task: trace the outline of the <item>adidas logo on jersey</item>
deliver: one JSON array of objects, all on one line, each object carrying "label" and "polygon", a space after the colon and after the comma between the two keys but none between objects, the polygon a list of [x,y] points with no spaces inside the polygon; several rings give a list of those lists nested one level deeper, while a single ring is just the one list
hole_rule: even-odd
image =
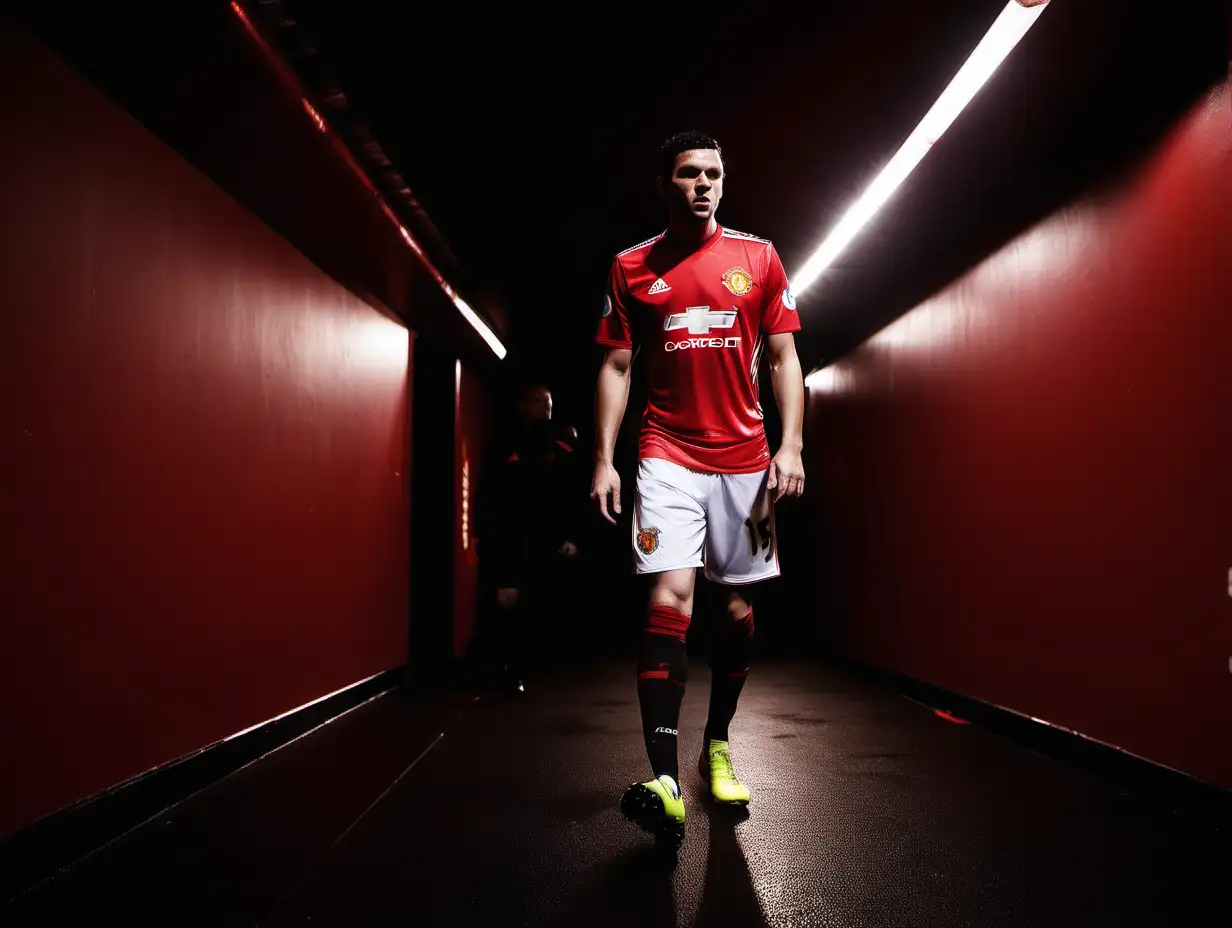
[{"label": "adidas logo on jersey", "polygon": [[658,278],[652,286],[647,290],[648,295],[652,295],[667,291],[671,289],[664,281],[662,278]]}]

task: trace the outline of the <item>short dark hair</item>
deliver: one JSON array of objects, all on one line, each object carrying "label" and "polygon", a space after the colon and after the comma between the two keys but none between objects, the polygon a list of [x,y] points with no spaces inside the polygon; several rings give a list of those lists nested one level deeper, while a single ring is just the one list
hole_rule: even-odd
[{"label": "short dark hair", "polygon": [[658,168],[659,176],[666,178],[671,176],[674,169],[676,156],[685,151],[704,149],[712,149],[722,157],[721,148],[715,139],[701,132],[690,130],[676,133],[664,141],[658,149]]},{"label": "short dark hair", "polygon": [[520,405],[534,395],[540,392],[545,392],[551,395],[553,391],[550,386],[542,379],[531,378],[521,381],[516,390],[514,397],[515,403]]}]

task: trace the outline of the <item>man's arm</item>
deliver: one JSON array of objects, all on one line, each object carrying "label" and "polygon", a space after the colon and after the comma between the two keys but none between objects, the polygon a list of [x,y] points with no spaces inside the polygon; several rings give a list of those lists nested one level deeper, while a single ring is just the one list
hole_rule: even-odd
[{"label": "man's arm", "polygon": [[777,490],[775,501],[784,496],[800,496],[804,486],[804,473],[802,461],[802,430],[804,403],[804,387],[802,373],[792,332],[768,335],[767,344],[773,390],[782,420],[782,438],[780,448],[770,465],[767,488]]},{"label": "man's arm", "polygon": [[630,387],[630,371],[633,353],[631,348],[608,348],[599,372],[596,396],[596,447],[590,497],[599,501],[600,510],[606,519],[614,524],[615,520],[608,510],[608,498],[610,493],[613,512],[620,515],[620,480],[613,464],[615,443],[627,404]]}]

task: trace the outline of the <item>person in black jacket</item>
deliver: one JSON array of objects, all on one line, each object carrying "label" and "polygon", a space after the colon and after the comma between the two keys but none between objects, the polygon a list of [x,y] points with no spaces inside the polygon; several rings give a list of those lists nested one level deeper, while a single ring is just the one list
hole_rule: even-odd
[{"label": "person in black jacket", "polygon": [[574,432],[557,428],[552,420],[552,395],[548,387],[534,382],[519,392],[513,428],[495,441],[480,474],[476,518],[483,621],[480,630],[481,646],[489,661],[500,664],[504,687],[512,696],[525,693],[523,678],[531,646],[542,638],[531,627],[550,627],[557,598],[552,595],[566,565],[578,556],[578,532],[581,512],[574,484],[578,483]]}]

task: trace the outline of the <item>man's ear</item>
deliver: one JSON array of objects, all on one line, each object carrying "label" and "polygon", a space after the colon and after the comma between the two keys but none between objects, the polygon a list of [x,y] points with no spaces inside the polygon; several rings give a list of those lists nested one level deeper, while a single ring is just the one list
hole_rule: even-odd
[{"label": "man's ear", "polygon": [[662,175],[657,175],[655,179],[655,187],[659,197],[665,199],[667,195],[667,187],[665,179]]}]

